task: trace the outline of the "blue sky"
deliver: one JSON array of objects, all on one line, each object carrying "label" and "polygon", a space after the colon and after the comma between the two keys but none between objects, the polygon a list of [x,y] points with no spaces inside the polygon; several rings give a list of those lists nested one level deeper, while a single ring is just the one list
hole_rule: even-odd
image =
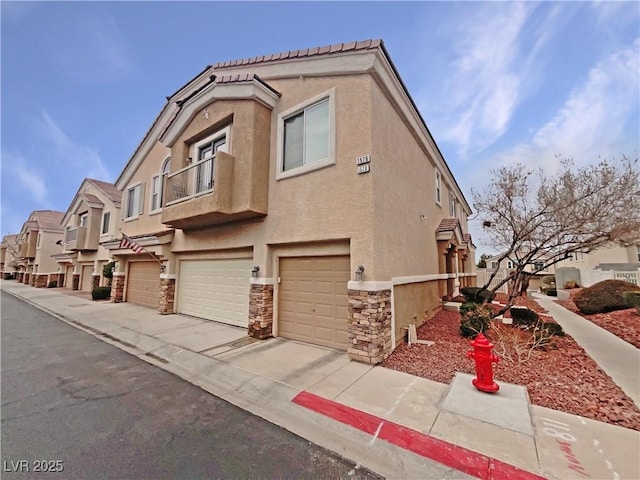
[{"label": "blue sky", "polygon": [[[381,38],[470,203],[470,187],[482,188],[491,168],[518,160],[552,173],[557,164],[556,153],[582,164],[623,154],[637,158],[640,141],[640,2],[476,2],[232,3],[206,2],[59,2],[34,3],[1,1],[1,8],[1,234],[16,233],[32,209],[66,210],[84,176],[114,182],[169,96],[207,65],[220,61],[368,38]],[[483,240],[475,235],[480,254]]]}]

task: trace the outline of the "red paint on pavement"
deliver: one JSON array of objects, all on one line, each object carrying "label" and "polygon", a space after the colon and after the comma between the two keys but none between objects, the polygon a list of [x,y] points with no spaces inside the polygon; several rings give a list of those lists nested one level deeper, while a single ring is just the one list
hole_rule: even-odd
[{"label": "red paint on pavement", "polygon": [[485,480],[544,480],[544,478],[479,453],[409,428],[386,420],[308,392],[300,392],[292,401],[299,405],[322,414],[367,433],[390,443],[469,475]]}]

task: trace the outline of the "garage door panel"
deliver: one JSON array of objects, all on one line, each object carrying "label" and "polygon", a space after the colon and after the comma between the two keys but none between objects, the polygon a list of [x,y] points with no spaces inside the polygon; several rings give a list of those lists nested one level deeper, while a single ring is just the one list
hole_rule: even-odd
[{"label": "garage door panel", "polygon": [[129,264],[129,269],[127,283],[127,294],[126,301],[132,303],[150,307],[157,308],[159,303],[160,283],[159,274],[160,276],[160,265],[155,262],[133,262]]},{"label": "garage door panel", "polygon": [[86,291],[91,291],[92,287],[93,279],[92,280],[93,266],[91,265],[83,265],[81,271],[81,290]]},{"label": "garage door panel", "polygon": [[307,342],[346,350],[348,343],[348,308],[347,283],[350,278],[350,262],[348,256],[333,257],[322,257],[283,258],[280,262],[280,272],[281,282],[279,286],[278,332],[281,336]]},{"label": "garage door panel", "polygon": [[220,322],[244,327],[248,325],[250,278],[252,263],[251,259],[229,259],[225,260],[183,260],[180,265],[180,274],[178,302],[178,312]]}]

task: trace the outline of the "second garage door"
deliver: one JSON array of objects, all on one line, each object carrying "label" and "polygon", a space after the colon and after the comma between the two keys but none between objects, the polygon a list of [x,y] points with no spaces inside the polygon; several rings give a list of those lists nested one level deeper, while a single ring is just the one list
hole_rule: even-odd
[{"label": "second garage door", "polygon": [[350,260],[348,256],[281,258],[280,263],[280,274],[278,319],[278,336],[344,350],[348,349],[348,301],[347,284],[350,279]]},{"label": "second garage door", "polygon": [[178,312],[220,322],[243,327],[248,327],[250,280],[252,265],[252,259],[226,259],[222,260],[183,260],[180,264],[180,275],[178,299]]},{"label": "second garage door", "polygon": [[93,265],[82,265],[81,280],[81,290],[90,292],[92,290],[93,280]]},{"label": "second garage door", "polygon": [[160,282],[159,276],[160,274],[160,264],[154,261],[152,262],[133,262],[129,264],[129,269],[127,283],[127,292],[126,301],[132,303],[150,307],[157,308],[159,304]]}]

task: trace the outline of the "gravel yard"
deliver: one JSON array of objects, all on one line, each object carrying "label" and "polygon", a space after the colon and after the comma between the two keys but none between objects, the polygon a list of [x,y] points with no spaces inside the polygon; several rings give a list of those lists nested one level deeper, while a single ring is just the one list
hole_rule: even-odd
[{"label": "gravel yard", "polygon": [[[552,343],[543,350],[532,350],[530,359],[523,363],[510,362],[504,355],[494,369],[496,381],[512,383],[526,386],[533,404],[542,406],[633,429],[640,430],[640,411],[629,397],[611,380],[569,335],[554,337]],[[458,312],[442,311],[417,329],[419,339],[434,340],[436,344],[430,347],[422,345],[401,345],[383,362],[383,366],[443,383],[450,383],[456,372],[475,373],[472,361],[465,356],[470,347],[470,340],[459,335],[460,316]],[[552,320],[532,298],[518,298],[516,304],[525,306],[542,314],[545,321]],[[509,326],[498,324],[503,335],[521,335]],[[495,331],[491,328],[487,336],[496,346],[500,344]],[[500,356],[499,347],[496,351]]]}]

